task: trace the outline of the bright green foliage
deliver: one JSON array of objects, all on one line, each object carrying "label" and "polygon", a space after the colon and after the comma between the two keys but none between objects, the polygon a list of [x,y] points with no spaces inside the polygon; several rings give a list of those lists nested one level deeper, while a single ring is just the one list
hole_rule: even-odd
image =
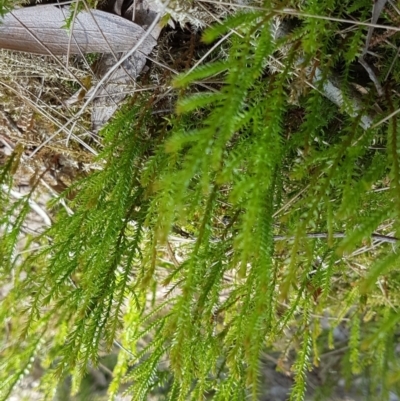
[{"label": "bright green foliage", "polygon": [[[398,244],[383,244],[368,249],[374,233],[388,234],[400,219],[399,132],[396,116],[387,124],[365,131],[360,125],[361,114],[352,118],[317,91],[302,87],[295,103],[289,100],[300,77],[309,79],[317,59],[324,81],[317,84],[320,90],[335,68],[342,69],[343,93],[348,99],[352,64],[362,48],[365,28],[357,26],[343,42],[337,32],[340,23],[312,18],[295,19],[293,31],[278,40],[272,36],[277,22],[270,3],[265,11],[238,13],[203,34],[207,43],[233,29],[240,35],[232,35],[227,58],[203,66],[176,78],[173,84],[186,92],[177,102],[177,113],[162,119],[153,113],[153,97],[134,96],[103,131],[104,149],[97,160],[104,168],[75,183],[67,192],[77,194],[69,204],[74,214],[59,211],[51,228],[34,241],[42,246],[30,256],[15,258],[13,253],[17,234],[29,203],[10,203],[5,193],[0,192],[3,236],[0,245],[3,283],[14,277],[13,288],[1,304],[0,315],[11,322],[12,334],[1,328],[0,399],[5,399],[35,357],[47,368],[41,387],[50,401],[59,381],[71,374],[75,393],[88,366],[99,364],[99,352],[120,348],[109,391],[109,400],[114,400],[123,384],[134,400],[145,400],[162,388],[168,400],[256,400],[260,393],[261,353],[269,348],[292,356],[293,387],[290,400],[305,400],[308,372],[319,363],[319,355],[334,345],[333,328],[344,323],[349,330],[348,352],[343,362],[343,374],[350,381],[355,375],[369,374],[372,392],[380,399],[388,399],[390,390],[399,387],[400,368],[395,356],[394,343],[399,326],[399,303]],[[301,4],[302,13],[343,18],[352,11],[369,16],[371,1],[345,2],[324,2],[306,1]],[[217,75],[225,83],[213,91],[203,92],[192,82]],[[284,51],[282,69],[268,69],[272,59]],[[0,181],[9,185],[9,173],[13,158],[1,170]],[[387,115],[397,107],[388,94]],[[371,112],[371,97],[366,97],[363,113]],[[14,226],[8,223],[15,210],[21,210]],[[311,238],[309,233],[324,232],[327,238]],[[329,326],[322,328],[322,315],[330,317]],[[386,185],[391,187],[384,191],[373,191]],[[176,251],[182,259],[169,256]],[[304,57],[299,65],[298,52]]]},{"label": "bright green foliage", "polygon": [[[12,0],[0,0],[0,17],[2,17],[9,11],[16,6],[19,2],[16,2]],[[1,19],[0,22],[1,24]]]}]

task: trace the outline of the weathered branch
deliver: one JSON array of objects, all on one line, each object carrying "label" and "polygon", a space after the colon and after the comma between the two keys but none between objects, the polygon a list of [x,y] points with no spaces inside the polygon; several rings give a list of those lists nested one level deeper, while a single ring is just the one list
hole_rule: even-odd
[{"label": "weathered branch", "polygon": [[[123,52],[129,51],[145,34],[145,30],[138,25],[121,17],[95,9],[90,12],[81,11],[75,18],[72,31],[68,32],[66,26],[66,20],[69,16],[70,12],[68,7],[60,8],[50,5],[45,5],[18,9],[6,14],[0,21],[0,48],[46,55],[50,54],[63,55],[69,54]],[[147,55],[157,43],[151,36],[147,36],[140,46],[140,51]]]},{"label": "weathered branch", "polygon": [[[382,242],[391,243],[397,243],[400,239],[395,237],[380,234],[376,234],[374,233],[370,235],[371,239]],[[320,232],[318,233],[306,233],[305,236],[307,238],[320,238],[325,239],[329,237],[329,234],[326,232]],[[274,242],[275,241],[279,241],[290,240],[296,238],[293,236],[277,235],[273,237]],[[346,233],[342,232],[336,232],[332,234],[333,239],[334,238],[344,238],[346,237]]]}]

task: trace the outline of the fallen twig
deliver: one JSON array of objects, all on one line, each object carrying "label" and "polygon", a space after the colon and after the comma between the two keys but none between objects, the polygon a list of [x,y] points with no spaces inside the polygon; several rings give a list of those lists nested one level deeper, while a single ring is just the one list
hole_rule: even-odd
[{"label": "fallen twig", "polygon": [[[379,234],[373,233],[370,237],[375,240],[382,242],[391,243],[397,243],[400,239],[396,237]],[[308,238],[320,238],[324,239],[329,238],[330,234],[326,232],[318,232],[316,233],[307,233],[304,235]],[[276,235],[273,238],[274,241],[278,241],[291,240],[295,239],[295,236]],[[331,234],[333,238],[346,238],[346,232],[336,232]]]}]

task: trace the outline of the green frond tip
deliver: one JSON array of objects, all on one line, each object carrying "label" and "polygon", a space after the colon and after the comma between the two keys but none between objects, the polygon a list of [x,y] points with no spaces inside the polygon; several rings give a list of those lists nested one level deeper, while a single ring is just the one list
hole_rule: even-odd
[{"label": "green frond tip", "polygon": [[212,93],[214,92],[206,92],[202,93],[198,93],[185,98],[181,99],[177,102],[176,110],[178,114],[188,113],[197,109],[213,105],[217,103],[223,99],[223,96],[218,92]]},{"label": "green frond tip", "polygon": [[376,283],[379,277],[387,273],[392,269],[397,268],[400,258],[400,253],[397,249],[397,252],[389,253],[385,257],[381,258],[371,265],[365,279],[361,281],[360,285],[360,289],[361,293],[366,294],[370,293],[373,287]]},{"label": "green frond tip", "polygon": [[221,73],[229,69],[229,63],[226,61],[215,61],[217,62],[207,64],[202,66],[200,66],[193,71],[189,73],[184,73],[179,75],[172,80],[172,85],[176,88],[182,88],[186,87],[194,81],[199,80],[213,76]]},{"label": "green frond tip", "polygon": [[251,25],[256,19],[260,17],[261,13],[257,11],[245,10],[234,14],[226,19],[223,24],[216,24],[206,29],[202,35],[202,41],[207,44],[211,43],[217,39],[218,37],[223,35],[227,32],[232,29],[238,28],[242,25],[247,27],[246,23],[247,24]]},{"label": "green frond tip", "polygon": [[[0,16],[3,17],[6,13],[11,11],[14,7],[14,2],[11,0],[0,0]],[[0,21],[0,25],[2,23],[1,19]]]},{"label": "green frond tip", "polygon": [[380,224],[392,214],[391,210],[383,206],[380,210],[374,210],[369,213],[369,215],[365,216],[359,226],[357,227],[345,237],[339,246],[337,250],[338,255],[351,250],[357,245],[359,245],[362,240],[369,237]]}]

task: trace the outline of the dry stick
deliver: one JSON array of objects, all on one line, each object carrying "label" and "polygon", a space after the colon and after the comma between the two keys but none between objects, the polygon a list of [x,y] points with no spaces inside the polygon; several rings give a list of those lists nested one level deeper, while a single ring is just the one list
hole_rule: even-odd
[{"label": "dry stick", "polygon": [[[392,236],[391,236],[373,233],[372,235],[371,233],[371,238],[381,242],[392,243],[397,243],[400,239]],[[329,238],[330,234],[326,232],[319,232],[317,233],[306,233],[306,237],[309,238],[320,238],[324,239]],[[275,235],[277,236],[273,236],[273,240],[275,241],[292,240],[296,238],[295,236],[294,236]],[[346,233],[342,232],[337,232],[332,234],[333,239],[334,238],[344,238],[346,237]]]},{"label": "dry stick", "polygon": [[[155,85],[152,87],[147,86],[145,87],[140,87],[132,89],[126,90],[122,90],[117,93],[120,95],[127,95],[132,94],[138,92],[150,91],[151,90],[159,89],[159,86]],[[68,106],[75,104],[81,100],[82,99],[78,98],[79,92],[77,92],[74,94],[66,101]],[[105,98],[110,96],[111,95],[106,93],[104,94],[98,94],[95,99]],[[129,88],[132,86],[129,84],[122,84],[123,83],[119,84],[120,89],[121,88]],[[145,57],[152,61],[153,61],[153,59],[147,56]],[[159,63],[161,67],[163,65]]]},{"label": "dry stick", "polygon": [[[103,84],[107,82],[107,81],[117,69],[120,65],[135,53],[143,43],[148,36],[150,36],[151,32],[159,21],[160,19],[160,13],[158,13],[152,23],[146,31],[145,33],[129,52],[116,63],[103,77],[96,86],[93,91],[91,95],[77,113],[71,118],[57,131],[55,135],[56,135],[63,130],[81,116],[92,101],[95,97],[97,92],[99,91]],[[164,10],[166,6],[165,4]]]},{"label": "dry stick", "polygon": [[[91,16],[99,31],[105,41],[109,47],[111,52],[114,56],[117,62],[118,59],[112,47],[105,36],[96,19],[87,4],[85,0],[83,0],[86,9]],[[73,34],[73,27],[74,27],[78,4],[82,0],[77,0],[72,19],[72,23],[71,34],[69,38],[67,53],[67,68],[68,68],[70,48],[71,40],[73,37],[72,32]],[[96,77],[95,76],[84,55],[80,50],[79,45],[74,37],[74,41],[78,48],[82,57],[92,76],[92,77]],[[107,90],[106,86],[104,86],[103,89],[106,93],[105,97],[106,96],[112,97]],[[61,10],[65,16],[64,9]],[[127,72],[123,66],[126,73],[130,76]],[[68,146],[68,140],[67,143]]]},{"label": "dry stick", "polygon": [[389,2],[390,4],[397,13],[398,14],[400,15],[400,11],[396,4],[391,0],[389,0]]},{"label": "dry stick", "polygon": [[[93,14],[87,4],[85,0],[83,0],[84,2],[85,7],[87,11],[91,16],[93,20],[100,32],[103,38],[109,47],[111,53],[114,57],[116,62],[118,61],[118,58],[112,47],[107,39]],[[126,74],[131,79],[134,84],[136,84],[136,80],[132,76],[126,69],[122,64],[121,66],[122,68]],[[113,101],[116,105],[116,103],[110,94],[110,99],[111,97]],[[105,85],[104,85],[103,89],[107,89]]]},{"label": "dry stick", "polygon": [[[370,237],[378,242],[395,244],[400,240],[399,238],[389,235],[378,234],[373,232]],[[310,232],[305,234],[305,238],[316,239],[326,239],[331,235],[327,232]],[[275,235],[272,237],[274,242],[281,241],[287,241],[296,239],[296,235]],[[182,238],[178,237],[170,236],[171,239],[179,238],[185,242],[190,243],[197,241],[196,237],[186,238]],[[331,234],[333,238],[346,238],[346,232],[336,232]],[[211,242],[218,242],[218,239],[212,239]]]},{"label": "dry stick", "polygon": [[[71,41],[73,37],[73,31],[75,23],[75,19],[78,9],[79,1],[81,0],[77,0],[75,3],[75,7],[73,12],[71,26],[69,37],[68,45],[67,49],[66,62],[66,66],[68,69],[69,63],[70,53]],[[62,10],[62,11],[65,16],[63,9]]]},{"label": "dry stick", "polygon": [[[369,27],[367,36],[365,44],[359,59],[360,64],[362,65],[367,72],[371,80],[374,84],[377,90],[379,96],[383,96],[383,90],[378,78],[375,73],[369,65],[365,60],[364,57],[367,53],[370,43],[374,29],[374,27]],[[371,22],[375,24],[378,20],[379,16],[383,9],[387,1],[388,0],[376,0],[373,5],[372,16]]]},{"label": "dry stick", "polygon": [[74,121],[74,122],[71,127],[68,134],[66,139],[65,146],[67,147],[69,146],[69,142],[77,123],[77,121]]},{"label": "dry stick", "polygon": [[[107,108],[100,114],[98,106],[95,105],[92,115],[92,128],[97,132],[109,119],[118,107],[118,98],[120,102],[125,96],[119,92],[119,85],[116,86],[114,83],[111,83],[110,91],[113,93],[108,98],[115,105],[107,105],[103,104],[102,106]],[[123,63],[120,65],[121,69],[125,76],[119,76],[116,81],[120,84],[121,79],[126,85],[127,79],[133,82],[135,88],[140,86],[137,81],[137,78],[143,68],[144,64],[136,60],[131,60],[131,68],[134,64],[136,67],[141,66],[141,68],[135,68],[135,72],[127,70],[130,68],[126,68]],[[114,51],[108,43],[107,39],[98,25],[97,22],[85,2],[85,5],[102,35],[105,41],[108,45],[115,62],[118,62],[118,58]],[[119,15],[121,15],[121,5],[118,1],[115,5],[114,10]],[[146,54],[139,51],[139,53],[144,57],[141,61],[145,61]],[[92,94],[92,90],[84,97],[89,98]],[[157,30],[158,34],[156,35],[152,33],[154,39],[158,38],[159,31]],[[108,86],[105,86],[106,91],[108,92]],[[133,7],[136,7],[136,3],[134,3]],[[109,109],[109,112],[104,111]],[[112,74],[108,77],[111,78]],[[117,95],[117,101],[115,98]]]},{"label": "dry stick", "polygon": [[397,110],[396,110],[376,123],[373,125],[372,125],[371,129],[375,129],[376,128],[382,124],[389,120],[393,117],[399,113],[400,113],[400,108]]},{"label": "dry stick", "polygon": [[[127,94],[125,95],[132,94],[138,92],[153,91],[159,88],[159,86],[155,85],[152,87],[147,87],[137,88],[132,90],[126,91],[121,91],[117,93],[119,94]],[[96,96],[97,99],[109,96],[110,95],[104,94]],[[146,56],[147,59],[148,57],[151,61],[154,59],[150,59],[152,58]],[[129,85],[121,85],[121,87],[124,86],[128,86],[129,88]]]},{"label": "dry stick", "polygon": [[[377,247],[382,244],[380,243],[387,242],[379,238],[370,246],[363,246],[359,248],[354,251],[349,255],[348,254],[348,258],[353,258],[351,257],[357,256],[363,253],[371,251],[377,248]],[[390,236],[394,236],[395,233],[393,232],[389,232],[387,236],[392,237]],[[387,228],[387,224],[386,227],[382,227],[382,229]]]},{"label": "dry stick", "polygon": [[75,3],[80,0],[71,0],[59,1],[57,0],[56,4],[55,5],[55,6],[59,6],[70,5]]},{"label": "dry stick", "polygon": [[[63,28],[65,24],[65,17],[62,10],[52,5],[15,9],[12,14],[7,12],[1,21],[0,30],[0,46],[7,49],[47,55],[49,53],[44,50],[42,43],[50,49],[54,54],[63,56],[67,53],[69,38],[67,31]],[[145,32],[143,28],[121,17],[99,10],[92,9],[92,12],[96,17],[106,36],[116,52],[122,52],[129,51]],[[109,47],[96,28],[90,15],[86,12],[80,12],[76,17],[74,36],[81,49],[71,43],[71,53],[79,54],[83,48],[84,53],[109,52]],[[14,18],[13,14],[17,15],[20,20],[43,42],[38,44],[27,31],[21,29],[21,24]],[[151,51],[156,42],[153,38],[147,38],[142,45],[144,51]]]},{"label": "dry stick", "polygon": [[364,246],[357,249],[349,255],[348,254],[348,258],[350,258],[361,255],[361,254],[375,250],[380,244],[386,241],[376,240],[378,241],[374,242],[371,246]]},{"label": "dry stick", "polygon": [[133,0],[132,18],[132,21],[136,20],[135,19],[136,14],[137,0]]},{"label": "dry stick", "polygon": [[[387,1],[388,0],[375,0],[373,6],[371,23],[375,24],[377,22],[380,15]],[[362,57],[366,54],[371,40],[374,27],[370,27],[369,29],[364,47],[362,51],[361,57]]]},{"label": "dry stick", "polygon": [[303,188],[300,192],[290,199],[277,211],[272,215],[273,218],[277,216],[283,211],[289,208],[301,195],[309,189],[310,185],[309,183],[305,188]]},{"label": "dry stick", "polygon": [[134,47],[121,58],[103,77],[96,86],[93,91],[92,95],[90,96],[77,114],[77,116],[81,115],[86,108],[93,99],[101,87],[123,63],[125,61],[134,54],[145,40],[151,33],[154,28],[159,21],[162,10],[156,16],[152,23],[149,27],[145,33]]},{"label": "dry stick", "polygon": [[[115,53],[99,25],[90,8],[87,6],[86,1],[83,0],[86,9],[91,16],[93,20],[104,40],[107,44],[116,61],[119,61]],[[68,67],[70,48],[71,40],[73,36],[72,34],[75,21],[77,7],[79,0],[78,0],[73,14],[71,32],[69,39],[68,47],[67,52],[67,65]],[[74,37],[74,41],[78,48],[80,52],[82,57],[85,61],[87,65],[86,58],[81,51],[78,43]],[[113,97],[108,93],[106,86],[102,88],[115,104]],[[89,70],[94,78],[95,76],[91,68],[89,66]],[[129,75],[129,77],[133,79],[127,72],[123,66],[125,72]],[[65,17],[64,9],[61,10]],[[67,141],[67,147],[68,145],[68,139]],[[71,132],[69,135],[70,136]]]},{"label": "dry stick", "polygon": [[[70,52],[71,39],[73,38],[73,30],[75,22],[79,0],[77,0],[75,8],[73,14],[72,21],[71,34],[70,34],[68,46],[67,51],[67,69],[68,67]],[[83,0],[86,9],[91,16],[98,29],[102,36],[105,42],[106,42],[115,58],[117,61],[117,57],[114,52],[103,32],[100,28],[97,21],[91,12],[90,8],[88,8],[88,7],[85,0]],[[92,76],[95,77],[95,76],[92,70],[88,64],[86,60],[86,58],[83,53],[80,49],[78,44],[75,38],[74,37],[74,41],[78,48],[82,57],[86,64],[88,66]],[[106,87],[103,87],[103,88],[107,94],[111,97],[108,93]],[[62,11],[65,16],[63,7]],[[67,141],[67,147],[68,145],[68,139]]]}]

